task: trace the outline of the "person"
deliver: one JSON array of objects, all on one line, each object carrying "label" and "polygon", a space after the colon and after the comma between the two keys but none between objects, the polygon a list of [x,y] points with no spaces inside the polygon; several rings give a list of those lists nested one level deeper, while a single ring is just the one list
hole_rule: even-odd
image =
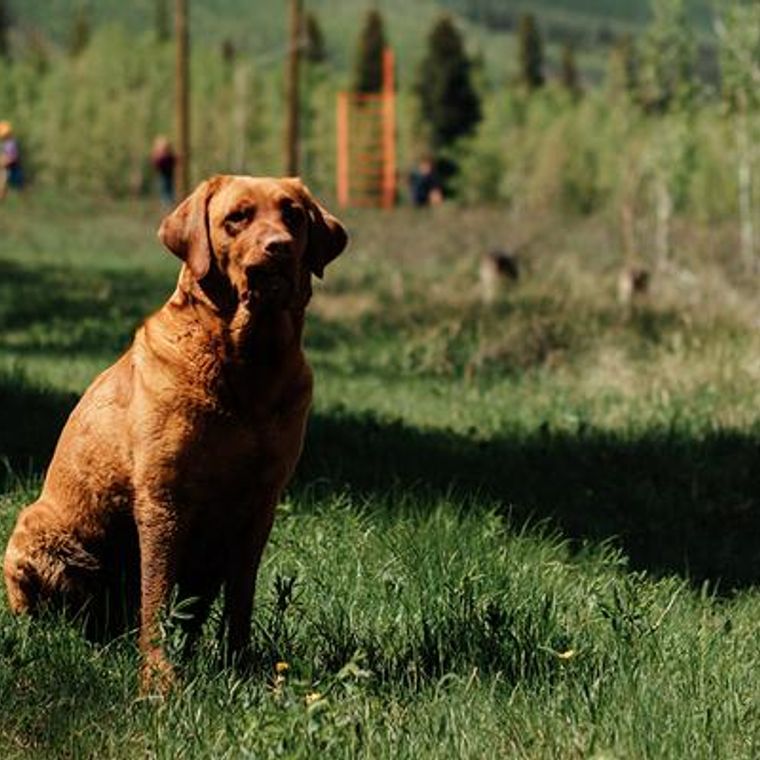
[{"label": "person", "polygon": [[24,184],[19,145],[13,134],[13,129],[11,123],[7,121],[0,121],[0,170],[0,198],[4,198],[9,189],[21,190]]},{"label": "person", "polygon": [[443,200],[443,189],[432,159],[426,156],[421,159],[416,167],[409,174],[409,187],[412,204],[416,207],[439,205]]},{"label": "person", "polygon": [[158,175],[159,181],[159,189],[161,200],[167,205],[173,205],[174,201],[174,173],[177,157],[172,147],[170,142],[166,136],[160,135],[155,138],[151,154],[151,162]]}]

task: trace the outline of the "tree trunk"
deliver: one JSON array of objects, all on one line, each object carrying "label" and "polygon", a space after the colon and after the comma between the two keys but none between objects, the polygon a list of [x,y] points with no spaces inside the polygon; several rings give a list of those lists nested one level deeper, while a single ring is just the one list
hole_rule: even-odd
[{"label": "tree trunk", "polygon": [[757,263],[755,259],[753,208],[752,197],[752,151],[749,133],[747,113],[743,108],[736,120],[736,137],[737,141],[738,175],[741,251],[742,259],[746,272],[756,272]]}]

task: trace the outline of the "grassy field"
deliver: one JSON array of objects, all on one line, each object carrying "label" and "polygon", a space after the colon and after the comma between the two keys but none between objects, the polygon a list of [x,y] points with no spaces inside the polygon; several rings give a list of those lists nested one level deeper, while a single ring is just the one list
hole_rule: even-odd
[{"label": "grassy field", "polygon": [[[620,253],[615,227],[607,220],[524,219],[497,209],[442,208],[425,213],[347,214],[354,243],[316,292],[308,328],[308,350],[316,375],[316,400],[302,462],[279,515],[261,574],[254,637],[261,667],[244,681],[218,667],[212,619],[198,656],[183,670],[182,685],[166,703],[137,698],[137,652],[133,637],[96,648],[63,622],[14,620],[0,601],[0,757],[66,757],[751,758],[760,757],[760,318],[755,285],[736,264],[734,231],[679,225],[674,263],[656,277],[650,302],[630,314],[614,300]],[[0,540],[3,544],[19,508],[34,496],[55,439],[79,392],[127,345],[135,325],[170,294],[178,266],[154,239],[160,210],[149,204],[121,204],[42,197],[11,199],[0,207],[0,453],[4,458],[0,502]],[[478,254],[495,245],[519,247],[525,267],[522,281],[491,307],[480,305],[477,287]]]}]

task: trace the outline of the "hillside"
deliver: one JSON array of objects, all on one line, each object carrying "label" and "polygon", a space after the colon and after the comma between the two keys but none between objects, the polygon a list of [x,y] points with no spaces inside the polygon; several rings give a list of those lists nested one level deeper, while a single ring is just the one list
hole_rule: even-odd
[{"label": "hillside", "polygon": [[[584,52],[584,69],[595,79],[604,63],[594,58],[622,32],[640,30],[649,18],[649,3],[645,0],[622,2],[618,0],[439,0],[379,0],[375,2],[344,0],[307,0],[306,7],[316,13],[322,26],[333,65],[340,70],[347,70],[353,57],[357,32],[368,7],[374,5],[383,13],[390,38],[397,51],[402,78],[411,74],[420,56],[424,37],[434,18],[443,11],[453,12],[462,22],[470,49],[485,59],[489,76],[498,81],[511,73],[515,60],[512,31],[520,14],[529,10],[536,15],[548,41],[550,59],[556,44],[569,41]],[[282,0],[263,0],[253,3],[246,0],[190,0],[193,36],[197,43],[215,45],[228,38],[239,49],[254,55],[265,65],[282,57],[288,12]],[[10,0],[11,13],[22,28],[37,27],[59,44],[65,41],[71,22],[73,0],[48,0],[32,3]],[[94,23],[122,23],[137,32],[153,29],[156,0],[132,0],[129,4],[117,0],[100,0],[88,3]],[[710,0],[688,0],[695,25],[703,34],[710,30]]]},{"label": "hillside", "polygon": [[[633,2],[621,2],[617,0],[442,0],[441,4],[457,12],[483,23],[501,27],[510,25],[514,18],[525,12],[530,12],[553,24],[565,23],[571,26],[592,25],[612,25],[642,26],[651,18],[650,5],[646,0],[637,0]],[[708,0],[686,0],[690,15],[697,27],[704,31],[709,28],[712,16],[712,3]]]}]

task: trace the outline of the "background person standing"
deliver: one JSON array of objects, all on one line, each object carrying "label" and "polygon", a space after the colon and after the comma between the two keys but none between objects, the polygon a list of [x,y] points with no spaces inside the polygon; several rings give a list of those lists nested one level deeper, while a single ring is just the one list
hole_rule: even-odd
[{"label": "background person standing", "polygon": [[17,141],[13,135],[13,129],[11,123],[7,121],[0,121],[0,167],[3,171],[0,175],[0,198],[4,198],[9,189],[21,190],[24,182],[21,164],[20,151]]},{"label": "background person standing", "polygon": [[167,137],[160,135],[155,138],[151,152],[151,162],[159,178],[159,191],[162,202],[171,206],[174,202],[174,174],[177,157]]}]

